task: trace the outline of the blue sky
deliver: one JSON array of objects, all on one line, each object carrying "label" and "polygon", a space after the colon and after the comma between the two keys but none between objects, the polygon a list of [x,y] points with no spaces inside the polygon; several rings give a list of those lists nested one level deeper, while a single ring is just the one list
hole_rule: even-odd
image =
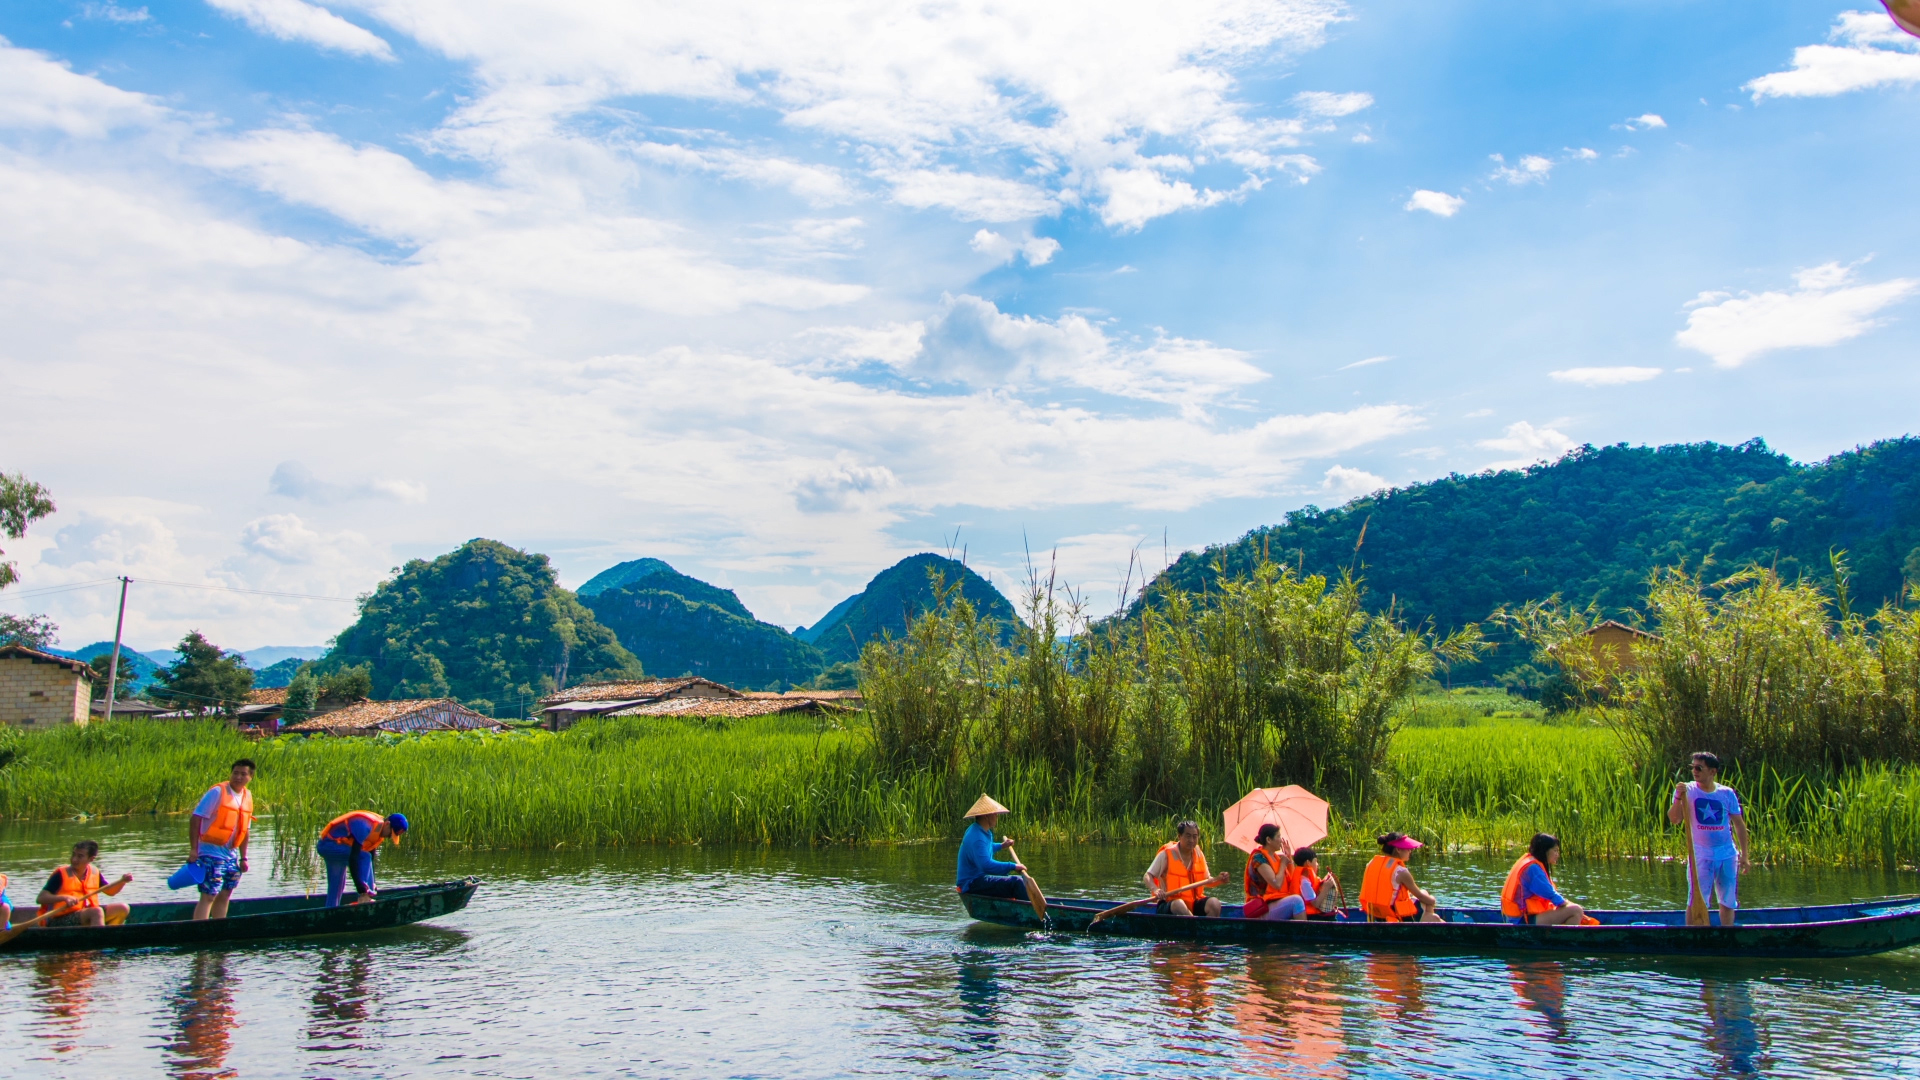
[{"label": "blue sky", "polygon": [[[764,619],[808,623],[897,557],[953,544],[1011,592],[1031,550],[1105,610],[1139,558],[1226,540],[1308,502],[1330,506],[1377,487],[1551,458],[1580,443],[1763,439],[1805,461],[1912,430],[1920,337],[1920,46],[1875,6],[1807,3],[1606,2],[1582,5],[1222,0],[1184,5],[530,3],[519,0],[220,0],[139,5],[28,1],[0,12],[1,377],[10,390],[0,463],[49,485],[62,509],[9,549],[25,579],[0,604],[53,615],[71,646],[111,633],[111,589],[44,591],[116,575],[338,597],[364,592],[394,565],[484,535],[549,553],[570,585],[623,558],[651,555],[736,590]],[[352,614],[340,603],[150,585],[132,605],[129,640],[161,647],[193,627],[240,647],[321,642]]]}]

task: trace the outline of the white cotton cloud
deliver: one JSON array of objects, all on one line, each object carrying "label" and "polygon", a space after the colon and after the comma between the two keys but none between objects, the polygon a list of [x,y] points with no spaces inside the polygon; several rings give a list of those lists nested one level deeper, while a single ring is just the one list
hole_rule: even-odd
[{"label": "white cotton cloud", "polygon": [[1023,257],[1031,267],[1047,264],[1060,249],[1060,243],[1052,238],[1032,237],[1016,240],[982,228],[973,237],[970,244],[972,250],[987,255],[1000,263],[1010,263],[1018,256]]},{"label": "white cotton cloud", "polygon": [[1553,380],[1591,387],[1621,385],[1652,380],[1662,374],[1663,369],[1656,367],[1629,366],[1579,367],[1549,372]]},{"label": "white cotton cloud", "polygon": [[1920,279],[1898,278],[1872,284],[1851,284],[1855,271],[1836,262],[1798,271],[1795,290],[1734,295],[1724,292],[1702,292],[1690,303],[1687,327],[1675,334],[1676,343],[1710,356],[1718,367],[1734,368],[1761,354],[1778,349],[1831,346],[1864,334],[1884,322],[1875,316],[1888,307],[1920,291]]},{"label": "white cotton cloud", "polygon": [[794,500],[800,511],[811,514],[841,512],[861,508],[869,496],[880,494],[900,486],[897,477],[884,466],[858,464],[844,457],[826,468],[817,470],[801,478],[794,486]]},{"label": "white cotton cloud", "polygon": [[1337,93],[1314,91],[1297,93],[1291,100],[1305,112],[1317,116],[1332,118],[1347,116],[1371,107],[1374,102],[1372,95],[1362,92]]},{"label": "white cotton cloud", "polygon": [[1826,97],[1868,88],[1920,85],[1920,41],[1899,30],[1884,12],[1851,11],[1840,14],[1828,38],[1839,44],[1802,46],[1794,50],[1791,69],[1758,77],[1745,84],[1756,102],[1768,97]]},{"label": "white cotton cloud", "polygon": [[1481,440],[1476,445],[1513,456],[1490,462],[1484,467],[1495,470],[1521,468],[1538,462],[1555,460],[1574,447],[1575,441],[1563,433],[1551,427],[1534,427],[1530,422],[1520,421],[1508,426],[1500,437]]},{"label": "white cotton cloud", "polygon": [[323,8],[297,0],[206,0],[210,5],[230,15],[240,18],[256,31],[286,41],[303,41],[322,48],[391,62],[396,57],[385,40]]},{"label": "white cotton cloud", "polygon": [[1630,118],[1617,126],[1635,130],[1665,129],[1668,125],[1664,118],[1657,114],[1649,113]]},{"label": "white cotton cloud", "polygon": [[1593,161],[1599,158],[1598,152],[1590,148],[1567,148],[1565,152],[1568,160]]},{"label": "white cotton cloud", "polygon": [[302,462],[289,460],[280,463],[269,478],[268,489],[271,494],[322,505],[357,499],[389,499],[407,503],[424,503],[428,494],[425,486],[418,483],[394,479],[368,479],[346,484],[322,481]]},{"label": "white cotton cloud", "polygon": [[122,8],[111,2],[104,3],[88,2],[80,6],[80,14],[82,18],[92,21],[102,21],[123,24],[134,24],[152,22],[152,17],[145,6],[135,9]]},{"label": "white cotton cloud", "polygon": [[1408,211],[1424,211],[1445,218],[1453,217],[1465,204],[1464,198],[1446,193],[1425,189],[1418,189],[1402,208]]},{"label": "white cotton cloud", "polygon": [[1530,183],[1544,183],[1555,165],[1550,159],[1539,155],[1524,155],[1515,165],[1506,165],[1504,155],[1494,153],[1490,159],[1499,164],[1489,178],[1515,185],[1522,185]]},{"label": "white cotton cloud", "polygon": [[1351,498],[1376,492],[1391,486],[1386,479],[1361,469],[1335,465],[1326,470],[1320,487],[1323,492],[1341,498]]},{"label": "white cotton cloud", "polygon": [[1393,355],[1380,355],[1359,360],[1342,366],[1335,370],[1344,371],[1385,363],[1394,359]]},{"label": "white cotton cloud", "polygon": [[0,36],[0,128],[55,130],[74,137],[100,138],[117,129],[157,124],[168,118],[165,108],[146,95],[125,91],[70,70],[66,64],[52,60],[42,53],[13,46]]}]

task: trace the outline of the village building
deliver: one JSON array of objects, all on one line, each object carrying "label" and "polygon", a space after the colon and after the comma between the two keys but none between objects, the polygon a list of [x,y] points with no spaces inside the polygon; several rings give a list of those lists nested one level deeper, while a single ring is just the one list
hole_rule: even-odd
[{"label": "village building", "polygon": [[623,710],[664,701],[682,699],[739,700],[744,695],[726,686],[700,677],[684,677],[675,679],[589,683],[559,691],[540,699],[542,725],[553,731],[564,730],[584,717],[623,714]]},{"label": "village building", "polygon": [[1659,640],[1656,636],[1613,620],[1606,620],[1584,632],[1593,651],[1596,663],[1603,668],[1625,671],[1637,670],[1640,665],[1633,652],[1634,645],[1648,643]]},{"label": "village building", "polygon": [[89,704],[92,686],[92,669],[84,662],[14,644],[0,647],[0,723],[18,726],[45,727],[69,724],[86,725],[90,720]]},{"label": "village building", "polygon": [[733,720],[772,715],[824,715],[850,712],[847,708],[808,697],[793,697],[778,694],[756,695],[728,698],[670,698],[631,706],[605,715],[620,717],[648,716],[704,720]]},{"label": "village building", "polygon": [[[112,714],[115,719],[138,718],[153,718],[168,712],[167,707],[141,700],[120,699],[115,701]],[[92,716],[97,719],[105,719],[107,712],[107,702],[103,699],[92,701],[90,708]]]},{"label": "village building", "polygon": [[387,701],[361,701],[317,715],[280,730],[287,734],[320,734],[344,736],[360,736],[437,731],[504,731],[506,724],[465,707],[452,698]]}]

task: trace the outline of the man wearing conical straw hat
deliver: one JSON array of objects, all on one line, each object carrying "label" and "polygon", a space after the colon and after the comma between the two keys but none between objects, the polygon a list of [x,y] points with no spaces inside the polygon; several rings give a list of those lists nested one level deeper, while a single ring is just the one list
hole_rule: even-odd
[{"label": "man wearing conical straw hat", "polygon": [[[963,817],[971,822],[962,839],[957,859],[956,888],[959,892],[1018,900],[1027,900],[1043,924],[1047,918],[1044,895],[1026,866],[1019,862],[1011,839],[995,842],[992,831],[1000,815],[1011,811],[984,792]],[[1011,861],[996,858],[994,852],[1004,847]]]}]

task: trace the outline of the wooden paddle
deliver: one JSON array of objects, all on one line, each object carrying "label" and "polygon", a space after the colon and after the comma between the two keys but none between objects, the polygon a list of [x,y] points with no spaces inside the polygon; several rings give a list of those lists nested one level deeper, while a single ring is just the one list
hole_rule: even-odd
[{"label": "wooden paddle", "polygon": [[1092,923],[1097,923],[1111,916],[1128,913],[1144,905],[1157,902],[1162,899],[1171,899],[1179,894],[1202,888],[1214,886],[1225,883],[1215,878],[1192,883],[1164,894],[1122,904],[1099,912],[1092,918]]},{"label": "wooden paddle", "polygon": [[74,900],[61,900],[52,910],[0,932],[0,946],[3,946],[27,930],[49,919],[64,916],[77,908],[87,900],[101,893],[109,886],[104,884]]},{"label": "wooden paddle", "polygon": [[[1022,872],[1030,890],[1029,901],[1043,927],[1047,925],[1046,905],[1043,893],[1029,871]],[[1006,844],[1006,852],[1009,861],[1023,865],[1012,845],[1010,840]]]}]

